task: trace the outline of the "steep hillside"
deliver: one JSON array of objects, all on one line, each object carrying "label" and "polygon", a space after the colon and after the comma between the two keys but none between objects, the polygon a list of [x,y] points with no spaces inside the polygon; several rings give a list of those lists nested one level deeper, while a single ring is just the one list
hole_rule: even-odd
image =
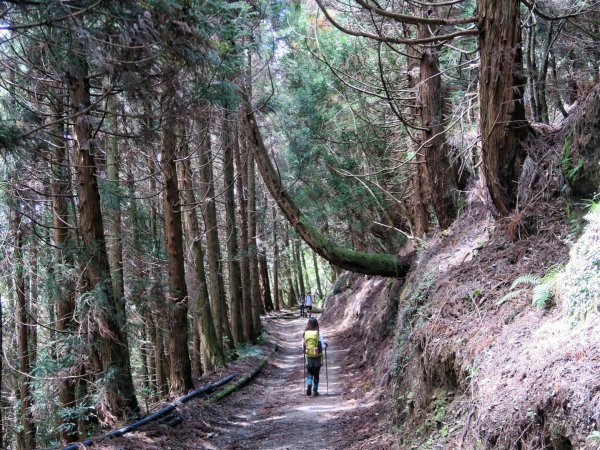
[{"label": "steep hillside", "polygon": [[[495,222],[474,189],[464,213],[450,229],[425,243],[419,254],[419,263],[405,282],[347,274],[338,281],[323,318],[329,321],[340,320],[345,326],[345,342],[352,355],[357,373],[365,374],[355,380],[356,395],[369,409],[361,419],[365,433],[357,435],[356,448],[372,448],[377,445],[399,448],[543,448],[547,449],[598,448],[597,422],[600,418],[600,335],[595,324],[600,260],[598,212],[587,215],[587,226],[577,242],[565,219],[566,204],[554,199],[529,209],[521,234],[515,236],[516,218]],[[375,433],[371,432],[386,412],[393,417],[394,427]],[[511,284],[520,276],[524,284],[511,289]]]}]

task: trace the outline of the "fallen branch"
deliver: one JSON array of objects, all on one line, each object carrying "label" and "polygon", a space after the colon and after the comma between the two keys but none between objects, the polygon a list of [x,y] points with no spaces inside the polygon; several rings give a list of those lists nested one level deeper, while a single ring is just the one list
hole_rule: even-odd
[{"label": "fallen branch", "polygon": [[102,441],[119,437],[172,412],[178,406],[202,394],[207,394],[214,391],[219,387],[228,383],[234,379],[237,375],[235,372],[213,383],[207,384],[181,397],[174,402],[134,423],[108,433],[104,435],[96,441],[88,439],[80,443],[73,443],[62,449],[65,450],[75,450],[79,449],[81,445],[86,446],[94,446],[98,441]]},{"label": "fallen branch", "polygon": [[278,347],[275,344],[275,347],[271,353],[265,358],[261,362],[251,373],[246,376],[241,378],[235,383],[229,386],[225,389],[209,397],[209,402],[216,402],[236,391],[245,385],[253,379],[266,365],[271,358],[272,358]]}]

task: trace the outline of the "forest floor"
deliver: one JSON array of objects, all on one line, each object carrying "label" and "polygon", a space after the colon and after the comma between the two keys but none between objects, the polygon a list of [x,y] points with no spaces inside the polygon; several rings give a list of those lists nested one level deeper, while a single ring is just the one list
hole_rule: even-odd
[{"label": "forest floor", "polygon": [[327,353],[327,371],[324,364],[321,370],[319,390],[320,397],[306,396],[303,374],[301,338],[307,320],[288,313],[267,317],[264,322],[269,339],[278,344],[278,349],[269,363],[258,376],[247,385],[217,403],[195,400],[176,408],[185,421],[174,428],[158,425],[149,425],[141,431],[135,432],[97,447],[105,449],[278,449],[338,449],[361,448],[370,433],[378,431],[378,413],[364,414],[365,409],[374,405],[362,402],[360,392],[356,392],[354,381],[357,377],[348,346],[342,332],[332,324],[322,324],[321,331],[329,345]]}]

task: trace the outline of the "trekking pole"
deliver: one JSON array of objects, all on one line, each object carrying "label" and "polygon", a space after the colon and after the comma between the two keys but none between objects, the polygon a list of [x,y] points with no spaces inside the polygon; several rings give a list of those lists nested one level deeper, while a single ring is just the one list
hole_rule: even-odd
[{"label": "trekking pole", "polygon": [[328,396],[328,372],[327,355],[327,347],[325,347],[325,354],[326,372],[326,380],[327,394]]},{"label": "trekking pole", "polygon": [[303,359],[302,363],[303,367],[303,374],[304,392],[306,389],[306,369],[305,358],[304,349],[303,351]]}]

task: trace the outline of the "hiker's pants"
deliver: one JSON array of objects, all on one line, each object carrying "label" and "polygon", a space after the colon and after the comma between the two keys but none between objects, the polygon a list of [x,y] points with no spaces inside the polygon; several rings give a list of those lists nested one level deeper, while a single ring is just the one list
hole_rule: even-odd
[{"label": "hiker's pants", "polygon": [[317,384],[319,383],[319,374],[322,363],[322,357],[321,356],[317,357],[306,357],[307,362],[306,367],[307,365],[307,370],[309,377],[311,377],[314,383]]}]

